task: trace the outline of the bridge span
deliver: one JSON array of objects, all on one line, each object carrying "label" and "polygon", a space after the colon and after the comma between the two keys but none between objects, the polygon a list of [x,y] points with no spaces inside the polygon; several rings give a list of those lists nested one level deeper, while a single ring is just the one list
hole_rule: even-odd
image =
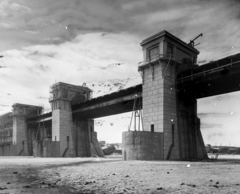
[{"label": "bridge span", "polygon": [[[51,104],[52,112],[41,114],[42,107],[22,104],[13,104],[13,112],[0,117],[0,127],[11,132],[12,136],[4,136],[0,141],[0,155],[31,155],[45,157],[73,157],[104,156],[97,139],[97,134],[94,130],[94,119],[107,116],[133,111],[134,107],[143,111],[142,131],[127,131],[122,133],[123,160],[195,160],[206,159],[207,155],[200,129],[200,120],[197,116],[197,99],[203,98],[226,93],[240,91],[240,54],[232,55],[200,66],[196,64],[199,51],[166,31],[162,31],[142,41],[141,45],[143,50],[143,62],[139,63],[138,70],[142,79],[142,83],[110,94],[91,99],[91,90],[84,86],[77,86],[60,82],[51,86],[49,103]],[[5,128],[9,125],[13,128]]]},{"label": "bridge span", "polygon": [[[193,96],[198,99],[227,93],[232,92],[240,91],[240,54],[234,54],[236,55],[229,56],[222,59],[210,62],[200,66],[196,66],[193,68],[183,72],[179,73],[177,77],[177,85],[178,95],[189,100],[187,96]],[[142,84],[141,84],[124,89],[102,96],[95,98],[76,104],[71,107],[73,115],[78,117],[87,118],[97,118],[102,117],[129,112],[133,111],[133,106],[135,99],[138,104],[136,107],[142,107]],[[47,120],[51,119],[52,115],[50,112],[43,115],[31,118],[28,119],[28,123],[39,122],[37,121]]]}]

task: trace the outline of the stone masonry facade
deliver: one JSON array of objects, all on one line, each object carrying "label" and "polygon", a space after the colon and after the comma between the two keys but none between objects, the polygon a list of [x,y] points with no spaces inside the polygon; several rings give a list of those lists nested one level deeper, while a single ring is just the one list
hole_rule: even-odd
[{"label": "stone masonry facade", "polygon": [[[164,133],[164,158],[168,157],[167,156],[170,145],[173,143],[173,138],[174,136],[174,145],[178,145],[178,141],[177,139],[178,135],[177,130],[177,118],[176,101],[175,78],[175,74],[174,64],[166,63],[169,61],[160,61],[144,69],[143,86],[143,122],[145,131],[151,131],[151,127],[155,132],[160,132]],[[178,154],[177,146],[174,146],[171,155],[172,159],[179,157]]]},{"label": "stone masonry facade", "polygon": [[51,87],[51,94],[49,102],[51,103],[52,111],[52,141],[60,141],[60,157],[73,157],[76,155],[75,144],[76,146],[74,139],[76,134],[74,131],[73,123],[71,105],[73,104],[73,100],[76,104],[75,97],[81,101],[77,101],[77,103],[86,100],[90,99],[91,94],[91,90],[86,87],[80,86],[76,86],[60,82],[55,84]]}]

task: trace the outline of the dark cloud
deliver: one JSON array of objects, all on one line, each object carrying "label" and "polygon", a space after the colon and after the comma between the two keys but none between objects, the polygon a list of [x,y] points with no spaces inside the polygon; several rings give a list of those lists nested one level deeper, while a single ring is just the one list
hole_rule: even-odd
[{"label": "dark cloud", "polygon": [[48,66],[40,65],[38,67],[41,71],[46,72],[50,69],[49,68]]},{"label": "dark cloud", "polygon": [[210,123],[201,123],[201,127],[200,125],[201,129],[212,129],[221,128],[224,126],[222,124]]},{"label": "dark cloud", "polygon": [[231,117],[235,115],[235,116],[237,115],[232,113],[234,112],[228,112],[224,113],[218,112],[211,112],[209,113],[198,113],[198,117],[203,118],[207,118],[222,117]]},{"label": "dark cloud", "polygon": [[39,96],[36,98],[41,99],[50,99],[47,97]]},{"label": "dark cloud", "polygon": [[[132,34],[138,37],[140,41],[149,36],[163,30],[167,30],[185,41],[188,41],[197,35],[202,32],[205,36],[200,40],[201,44],[198,47],[203,54],[200,60],[209,59],[213,52],[218,53],[233,51],[229,48],[238,48],[240,36],[239,32],[240,28],[238,24],[239,18],[239,1],[213,0],[180,0],[170,0],[166,1],[152,0],[147,1],[141,0],[120,0],[91,0],[87,1],[81,0],[75,0],[67,1],[63,0],[53,1],[44,0],[40,1],[36,0],[25,5],[32,10],[26,15],[20,15],[17,21],[17,30],[12,30],[11,40],[18,40],[20,35],[25,45],[38,44],[59,44],[74,39],[77,35],[92,32],[113,33],[127,33]],[[30,34],[26,32],[35,32]]]},{"label": "dark cloud", "polygon": [[208,140],[209,140],[216,137],[222,137],[223,135],[223,134],[219,132],[220,133],[214,133],[210,134],[207,136]]},{"label": "dark cloud", "polygon": [[10,107],[10,105],[0,104],[0,106],[5,107]]},{"label": "dark cloud", "polygon": [[32,56],[39,56],[37,57],[41,56],[45,56],[49,57],[54,58],[56,54],[55,52],[47,52],[35,51],[30,53],[27,55]]},{"label": "dark cloud", "polygon": [[34,65],[28,66],[26,67],[27,71],[35,74],[39,75],[44,72],[45,73],[49,71],[49,67],[41,64],[36,64]]}]

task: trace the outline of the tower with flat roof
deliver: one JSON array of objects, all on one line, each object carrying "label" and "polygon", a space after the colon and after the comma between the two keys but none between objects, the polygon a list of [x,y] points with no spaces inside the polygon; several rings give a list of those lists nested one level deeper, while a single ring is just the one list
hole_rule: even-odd
[{"label": "tower with flat roof", "polygon": [[[193,115],[194,108],[181,109],[182,104],[179,100],[178,95],[178,90],[176,82],[177,74],[182,71],[194,67],[199,53],[196,49],[166,31],[162,31],[142,41],[141,44],[143,52],[143,62],[139,63],[138,69],[142,76],[143,90],[143,127],[144,131],[149,131],[163,134],[163,150],[162,159],[170,159],[175,160],[182,158],[184,154],[181,147],[185,146],[187,150],[189,146],[193,146],[189,143],[186,147],[183,143],[184,139],[180,128],[183,128],[180,120],[183,111],[188,111],[189,115]],[[195,101],[190,107],[195,107]]]}]

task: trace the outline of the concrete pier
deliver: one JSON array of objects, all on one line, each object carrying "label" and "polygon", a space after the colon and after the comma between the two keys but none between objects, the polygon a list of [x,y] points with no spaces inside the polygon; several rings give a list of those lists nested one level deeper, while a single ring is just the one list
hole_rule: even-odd
[{"label": "concrete pier", "polygon": [[30,141],[28,137],[29,137],[27,133],[27,128],[26,119],[30,116],[37,116],[41,114],[42,108],[43,107],[30,105],[16,103],[12,106],[13,108],[13,115],[12,113],[13,119],[13,135],[12,142],[13,140],[13,145],[16,145],[16,151],[17,155],[24,155],[28,156],[30,155],[29,146],[29,141]]},{"label": "concrete pier", "polygon": [[[52,109],[52,141],[60,141],[60,157],[72,157],[76,156],[75,146],[75,142],[73,139],[78,136],[79,133],[75,134],[74,131],[72,116],[71,105],[74,103],[80,103],[81,101],[90,100],[90,94],[91,90],[85,87],[72,85],[60,82],[51,86],[50,94],[51,93],[50,101]],[[76,102],[74,101],[76,96],[78,96],[78,101]]]},{"label": "concrete pier", "polygon": [[[143,51],[144,61],[139,66],[139,70],[142,76],[143,88],[142,94],[143,98],[143,130],[154,133],[156,132],[161,133],[163,137],[158,141],[162,155],[163,156],[154,158],[165,160],[178,160],[201,159],[206,158],[206,154],[202,148],[204,145],[197,134],[201,134],[198,121],[196,107],[196,99],[192,96],[186,98],[179,96],[176,82],[178,73],[194,66],[196,62],[198,51],[175,37],[166,31],[163,31],[144,40],[141,44]],[[137,158],[133,153],[133,157],[127,156],[126,159],[144,159],[147,157],[140,154]],[[124,143],[124,150],[128,150],[128,145]],[[123,135],[123,142],[128,142],[128,140],[124,140],[127,135]],[[148,141],[148,137],[144,137],[147,138],[143,142]],[[151,150],[147,150],[151,153],[155,148]],[[144,147],[144,142],[140,145]],[[152,159],[150,155],[148,159]]]},{"label": "concrete pier", "polygon": [[158,132],[140,131],[127,131],[122,133],[122,144],[123,148],[122,153],[123,160],[163,160],[163,133]]}]

